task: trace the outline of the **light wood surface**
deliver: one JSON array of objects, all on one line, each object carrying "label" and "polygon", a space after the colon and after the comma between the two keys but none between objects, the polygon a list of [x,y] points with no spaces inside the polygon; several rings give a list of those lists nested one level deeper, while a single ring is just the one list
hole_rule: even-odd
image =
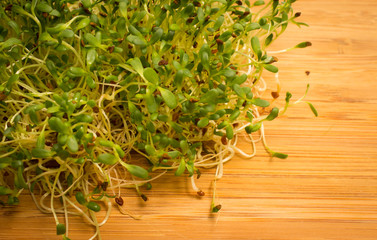
[{"label": "light wood surface", "polygon": [[[308,99],[317,107],[320,117],[314,118],[307,105],[301,104],[289,109],[286,116],[266,124],[267,140],[270,148],[290,154],[287,160],[276,159],[270,160],[262,146],[258,144],[258,155],[249,161],[238,156],[225,165],[224,177],[217,184],[218,202],[223,205],[219,214],[210,214],[212,170],[205,171],[201,179],[196,182],[208,194],[200,200],[191,190],[187,179],[164,176],[153,184],[153,190],[146,192],[150,200],[144,204],[131,189],[123,193],[126,206],[131,211],[144,217],[140,221],[120,214],[115,208],[109,221],[101,230],[103,239],[310,239],[377,239],[377,48],[377,0],[354,1],[350,0],[301,0],[296,3],[295,10],[302,12],[301,20],[309,24],[310,28],[289,27],[287,32],[272,48],[277,50],[308,40],[313,43],[313,47],[278,55],[281,80],[283,84],[283,92],[291,91],[295,100],[305,92],[306,83],[310,82],[311,88]],[[43,214],[36,209],[29,196],[21,197],[21,204],[17,207],[0,208],[0,239],[60,239],[55,234],[55,228],[52,216]],[[71,217],[69,230],[71,239],[87,239],[94,231],[80,217]],[[247,142],[240,144],[243,149],[249,149]],[[305,74],[306,70],[312,71],[308,78]]]}]

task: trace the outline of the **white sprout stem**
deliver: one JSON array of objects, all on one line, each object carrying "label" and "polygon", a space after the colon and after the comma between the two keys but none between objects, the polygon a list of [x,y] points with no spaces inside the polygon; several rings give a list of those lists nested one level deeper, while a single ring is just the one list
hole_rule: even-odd
[{"label": "white sprout stem", "polygon": [[108,220],[111,212],[112,206],[112,205],[111,201],[107,198],[106,197],[107,205],[107,209],[105,217],[101,223],[98,225],[100,226],[104,225]]},{"label": "white sprout stem", "polygon": [[[250,154],[245,153],[244,151],[237,147],[237,141],[238,137],[236,135],[234,143],[231,147],[235,150],[238,151],[236,152],[247,158],[252,158],[254,157],[256,153],[255,142],[253,141],[251,141],[253,152]],[[247,126],[244,126],[240,129],[242,129]],[[251,134],[248,134],[250,137],[251,139]],[[249,125],[251,124],[246,124]]]},{"label": "white sprout stem", "polygon": [[216,170],[216,179],[218,179],[222,178],[223,174],[223,154],[220,154],[218,161],[219,163]]},{"label": "white sprout stem", "polygon": [[165,171],[161,173],[150,179],[142,181],[124,181],[126,180],[110,177],[114,180],[119,181],[119,182],[123,181],[125,182],[117,185],[113,185],[109,187],[109,189],[113,189],[115,188],[129,186],[140,185],[144,184],[148,182],[150,182],[160,177],[166,173],[167,171],[166,169]]},{"label": "white sprout stem", "polygon": [[89,213],[92,218],[94,222],[94,227],[95,225],[96,230],[95,234],[89,239],[93,239],[97,236],[98,236],[98,240],[101,240],[102,239],[101,236],[99,229],[99,225],[97,219],[97,218],[94,212],[90,211],[89,212]]},{"label": "white sprout stem", "polygon": [[192,187],[195,192],[197,192],[201,191],[196,185],[194,180],[194,176],[191,176],[190,178]]},{"label": "white sprout stem", "polygon": [[267,86],[267,85],[263,77],[260,77],[260,81],[259,79],[258,84],[262,84],[262,87],[258,86],[254,86],[258,89],[259,92],[264,92],[266,90]]},{"label": "white sprout stem", "polygon": [[[36,199],[33,191],[30,191],[31,196],[33,201],[39,210],[43,213],[50,213],[50,211],[48,211],[41,207],[39,203],[38,203]],[[31,184],[29,180],[29,175],[28,173],[26,177],[27,181],[27,182],[29,189],[31,188]]]},{"label": "white sprout stem", "polygon": [[[69,232],[69,228],[68,217],[68,213],[66,205],[66,201],[65,198],[62,198],[63,206],[64,210],[64,214],[65,222],[66,232],[65,234],[68,238]],[[58,181],[57,184],[61,192],[63,191],[63,189],[61,185],[60,181]]]},{"label": "white sprout stem", "polygon": [[260,129],[261,136],[263,144],[266,148],[268,148],[267,143],[265,137],[264,129],[264,125],[263,123]]},{"label": "white sprout stem", "polygon": [[88,239],[90,240],[94,240],[98,234],[99,233],[97,229],[96,230],[96,231],[94,235],[90,238]]},{"label": "white sprout stem", "polygon": [[55,196],[56,197],[60,197],[64,195],[72,189],[78,181],[82,178],[83,174],[83,173],[72,183],[73,184],[64,191],[60,194]]},{"label": "white sprout stem", "polygon": [[66,200],[66,201],[79,212],[81,216],[85,216],[84,217],[91,225],[95,225],[95,224],[91,218],[80,208],[74,203],[71,201],[65,196],[62,197],[67,199]]},{"label": "white sprout stem", "polygon": [[57,215],[55,211],[54,204],[54,195],[57,182],[59,178],[60,172],[59,170],[55,176],[55,179],[53,183],[52,188],[51,188],[49,183],[51,198],[50,196],[50,201],[51,211],[53,215],[57,225],[59,222]]},{"label": "white sprout stem", "polygon": [[290,49],[282,49],[284,50],[272,51],[268,51],[267,54],[269,55],[283,53],[288,51]]}]

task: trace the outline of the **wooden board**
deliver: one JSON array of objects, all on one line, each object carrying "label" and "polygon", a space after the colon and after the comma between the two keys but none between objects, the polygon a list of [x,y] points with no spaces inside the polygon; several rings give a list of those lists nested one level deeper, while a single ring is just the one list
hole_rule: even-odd
[{"label": "wooden board", "polygon": [[[123,193],[126,206],[130,211],[143,216],[143,220],[133,220],[114,209],[108,223],[101,230],[103,239],[302,239],[377,239],[377,39],[377,0],[356,1],[348,0],[303,0],[296,3],[295,10],[302,12],[301,20],[310,24],[310,28],[289,28],[285,36],[272,47],[278,49],[293,46],[299,42],[309,40],[313,43],[312,47],[279,55],[280,78],[283,83],[283,92],[291,91],[295,100],[305,92],[305,85],[310,81],[311,89],[308,98],[318,109],[320,117],[314,118],[307,105],[302,104],[288,110],[288,115],[266,125],[267,142],[275,150],[290,154],[287,160],[276,159],[270,160],[260,144],[257,156],[249,161],[238,156],[225,165],[224,177],[217,184],[218,202],[222,204],[222,209],[217,216],[209,213],[212,174],[213,170],[206,171],[197,183],[208,194],[200,199],[192,192],[186,179],[165,176],[153,184],[153,190],[147,192],[150,201],[144,203],[130,190]],[[22,197],[19,207],[0,208],[0,239],[60,239],[55,234],[55,226],[52,216],[40,213],[27,195]],[[87,239],[94,231],[78,217],[71,217],[69,230],[71,239]],[[251,147],[244,141],[241,146],[244,150]],[[311,71],[310,77],[305,76],[306,69]]]}]

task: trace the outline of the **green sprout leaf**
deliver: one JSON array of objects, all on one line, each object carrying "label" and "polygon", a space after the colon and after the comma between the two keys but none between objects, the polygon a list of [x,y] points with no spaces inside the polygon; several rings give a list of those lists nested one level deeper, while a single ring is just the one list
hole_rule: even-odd
[{"label": "green sprout leaf", "polygon": [[259,0],[255,1],[253,5],[256,6],[260,6],[265,4],[266,3],[262,0]]},{"label": "green sprout leaf", "polygon": [[89,33],[85,33],[84,36],[85,41],[86,41],[91,45],[98,47],[101,47],[101,41],[96,38],[96,37]]},{"label": "green sprout leaf", "polygon": [[118,144],[114,145],[114,147],[116,151],[120,158],[126,157],[124,156],[126,155],[122,148],[118,145],[116,145]]},{"label": "green sprout leaf", "polygon": [[126,164],[125,166],[128,171],[131,174],[135,176],[141,178],[146,179],[150,176],[149,175],[148,171],[143,168],[139,166],[130,164]]},{"label": "green sprout leaf", "polygon": [[84,205],[87,203],[87,202],[83,193],[81,192],[77,192],[75,196],[76,199],[79,204]]},{"label": "green sprout leaf", "polygon": [[102,146],[107,147],[113,147],[114,145],[115,144],[111,141],[110,141],[103,139],[99,139],[98,143]]},{"label": "green sprout leaf", "polygon": [[159,81],[159,78],[157,73],[151,68],[146,68],[145,70],[144,68],[143,74],[146,80],[147,80],[152,83],[156,85],[158,85]]},{"label": "green sprout leaf", "polygon": [[260,41],[259,41],[258,37],[255,36],[251,38],[251,45],[254,52],[257,56],[259,61],[260,58],[261,59],[262,54],[262,50],[260,45]]},{"label": "green sprout leaf", "polygon": [[265,118],[265,120],[270,121],[274,120],[278,115],[279,113],[279,109],[276,107],[274,107],[271,111],[269,115]]},{"label": "green sprout leaf", "polygon": [[65,29],[61,32],[60,32],[58,36],[62,38],[72,38],[74,36],[74,32],[70,29]]},{"label": "green sprout leaf", "polygon": [[236,94],[242,98],[246,98],[246,94],[243,90],[242,87],[239,86],[241,85],[235,84],[233,85],[233,89],[236,93]]},{"label": "green sprout leaf", "polygon": [[113,165],[118,162],[118,160],[114,155],[107,153],[102,153],[104,154],[100,154],[97,158],[97,161],[104,164],[109,165]]},{"label": "green sprout leaf", "polygon": [[94,79],[90,76],[86,76],[86,83],[89,87],[91,89],[95,89],[97,85]]},{"label": "green sprout leaf", "polygon": [[184,70],[180,69],[181,70],[178,70],[175,76],[174,80],[174,84],[178,87],[180,87],[182,84],[184,77]]},{"label": "green sprout leaf", "polygon": [[45,134],[43,130],[38,137],[37,139],[36,148],[43,149],[45,146]]},{"label": "green sprout leaf", "polygon": [[66,233],[66,226],[63,224],[59,223],[58,225],[57,223],[56,230],[56,234],[58,235],[62,235]]},{"label": "green sprout leaf", "polygon": [[316,117],[318,117],[318,113],[316,109],[315,108],[311,103],[307,102],[307,103],[309,106],[311,110]]},{"label": "green sprout leaf", "polygon": [[16,82],[19,78],[19,74],[13,74],[8,80],[6,84],[6,89],[9,91],[11,91],[13,84],[16,83]]},{"label": "green sprout leaf", "polygon": [[152,93],[147,93],[145,96],[146,104],[149,112],[151,113],[155,113],[158,109],[158,105],[155,98]]},{"label": "green sprout leaf", "polygon": [[79,149],[78,143],[75,137],[76,136],[71,135],[69,137],[68,135],[67,141],[66,143],[69,150],[74,153],[78,151]]},{"label": "green sprout leaf", "polygon": [[23,175],[23,166],[19,167],[18,167],[17,171],[17,175],[15,177],[15,183],[14,183],[17,188],[22,189],[28,189],[28,185],[27,185]]},{"label": "green sprout leaf", "polygon": [[202,65],[208,70],[209,68],[209,63],[210,49],[208,45],[209,44],[204,44],[200,50],[199,53],[199,57],[200,55]]},{"label": "green sprout leaf", "polygon": [[208,118],[204,118],[200,120],[199,120],[197,124],[197,125],[199,128],[203,128],[207,126],[209,123],[209,119]]},{"label": "green sprout leaf", "polygon": [[214,28],[215,31],[217,31],[221,26],[224,22],[224,16],[219,16],[215,23],[213,28]]},{"label": "green sprout leaf", "polygon": [[302,42],[298,44],[293,48],[305,48],[313,45],[312,44],[311,42]]},{"label": "green sprout leaf", "polygon": [[229,117],[230,122],[233,122],[234,121],[240,116],[241,112],[238,108],[236,109],[235,109]]},{"label": "green sprout leaf", "polygon": [[259,98],[255,98],[251,100],[252,104],[253,104],[260,107],[267,107],[271,104],[267,101]]},{"label": "green sprout leaf", "polygon": [[[10,165],[11,165],[13,159],[9,157],[3,157],[5,158],[0,158],[0,170],[5,168],[9,166]],[[0,187],[1,188],[1,185]],[[1,193],[0,194],[1,196]],[[1,190],[0,191],[1,192]]]},{"label": "green sprout leaf", "polygon": [[262,124],[263,123],[259,122],[253,125],[250,125],[245,128],[245,131],[249,134],[253,132],[256,132],[257,131],[261,128]]},{"label": "green sprout leaf", "polygon": [[81,19],[79,23],[78,23],[76,27],[76,31],[82,29],[86,27],[90,24],[90,19],[88,18],[84,18],[82,19]]},{"label": "green sprout leaf", "polygon": [[126,18],[127,17],[128,7],[128,1],[119,1],[119,9],[122,16]]},{"label": "green sprout leaf", "polygon": [[182,158],[180,161],[180,163],[175,173],[176,176],[181,176],[185,170],[186,168],[186,163],[184,159]]},{"label": "green sprout leaf", "polygon": [[36,148],[34,149],[32,149],[31,153],[33,157],[38,158],[48,158],[52,157],[55,153],[51,151],[46,149]]},{"label": "green sprout leaf", "polygon": [[133,58],[135,59],[131,59],[130,62],[131,65],[136,71],[140,76],[143,76],[143,66],[139,58]]},{"label": "green sprout leaf", "polygon": [[12,20],[7,23],[7,24],[14,30],[17,35],[19,35],[21,32],[20,26],[14,21],[13,22]]},{"label": "green sprout leaf", "polygon": [[278,68],[276,66],[269,64],[263,64],[263,68],[264,68],[269,71],[273,73],[277,73],[278,72]]},{"label": "green sprout leaf", "polygon": [[154,147],[148,144],[146,145],[145,146],[145,150],[149,156],[154,156],[156,155],[156,151]]},{"label": "green sprout leaf", "polygon": [[273,152],[271,156],[274,157],[276,157],[282,159],[286,159],[288,156],[289,155],[277,152]]},{"label": "green sprout leaf", "polygon": [[10,189],[6,187],[2,186],[0,186],[0,196],[3,195],[9,195],[13,193],[13,190]]},{"label": "green sprout leaf", "polygon": [[87,123],[92,123],[94,119],[93,116],[86,114],[81,114],[77,116],[76,116],[75,120],[78,122]]},{"label": "green sprout leaf", "polygon": [[211,209],[212,213],[216,213],[220,211],[222,206],[220,205],[214,205],[214,203]]},{"label": "green sprout leaf", "polygon": [[92,65],[95,61],[97,57],[97,51],[93,48],[92,48],[88,50],[86,60],[88,64],[88,65]]},{"label": "green sprout leaf", "polygon": [[246,30],[247,32],[255,30],[260,29],[260,27],[259,23],[253,22],[249,24],[248,24],[246,28]]},{"label": "green sprout leaf", "polygon": [[152,45],[161,39],[162,36],[164,32],[162,28],[156,27],[154,33],[153,33],[151,38],[148,44],[151,45]]},{"label": "green sprout leaf", "polygon": [[87,203],[86,206],[87,208],[95,212],[99,212],[101,209],[101,207],[95,202],[91,201]]},{"label": "green sprout leaf", "polygon": [[22,43],[21,40],[20,40],[17,38],[10,38],[8,39],[4,42],[0,43],[0,50],[1,50],[11,47],[15,45],[21,44]]},{"label": "green sprout leaf", "polygon": [[53,27],[49,27],[47,28],[47,32],[50,34],[57,34],[61,32],[67,28],[67,26],[65,24],[61,23]]},{"label": "green sprout leaf", "polygon": [[48,122],[51,129],[59,133],[67,133],[69,132],[68,128],[63,122],[60,118],[56,117],[53,117],[49,119]]},{"label": "green sprout leaf", "polygon": [[182,133],[183,132],[183,128],[178,124],[174,122],[171,122],[170,124],[173,129],[178,133]]},{"label": "green sprout leaf", "polygon": [[88,73],[85,70],[79,67],[70,67],[69,69],[69,73],[70,73],[72,77],[81,77],[86,75]]},{"label": "green sprout leaf", "polygon": [[177,107],[177,103],[175,95],[169,90],[161,87],[158,87],[158,91],[159,90],[164,101],[169,108],[173,109]]},{"label": "green sprout leaf", "polygon": [[189,149],[189,145],[187,141],[188,140],[181,140],[179,144],[180,144],[180,148],[182,149],[182,153],[185,154]]},{"label": "green sprout leaf", "polygon": [[234,135],[233,128],[231,125],[228,125],[226,128],[226,137],[229,139],[233,139]]},{"label": "green sprout leaf", "polygon": [[137,46],[144,47],[148,46],[147,45],[147,43],[144,38],[143,38],[139,36],[130,35],[128,36],[127,37],[127,41],[128,41],[133,44]]}]

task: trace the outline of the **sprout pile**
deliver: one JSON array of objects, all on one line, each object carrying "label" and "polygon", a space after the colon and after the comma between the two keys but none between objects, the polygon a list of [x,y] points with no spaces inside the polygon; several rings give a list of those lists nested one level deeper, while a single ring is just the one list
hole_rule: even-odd
[{"label": "sprout pile", "polygon": [[[302,101],[290,102],[292,96],[288,91],[280,108],[276,101],[281,93],[275,54],[297,48],[309,47],[311,42],[302,42],[291,48],[272,53],[266,50],[287,28],[288,24],[307,25],[296,20],[301,15],[292,9],[293,0],[282,1],[184,0],[2,0],[0,6],[0,188],[1,205],[18,205],[21,192],[29,191],[38,209],[54,216],[58,235],[68,240],[68,218],[70,214],[80,215],[97,229],[91,239],[100,238],[99,228],[108,218],[113,204],[125,213],[120,188],[134,188],[143,200],[147,200],[140,187],[150,189],[152,181],[169,171],[176,175],[189,177],[194,191],[201,197],[205,194],[195,184],[194,179],[200,176],[200,169],[216,167],[215,180],[221,178],[224,164],[237,153],[249,158],[255,155],[255,142],[261,141],[272,157],[287,158],[285,154],[273,151],[265,143],[263,123],[274,119],[285,112],[288,106]],[[262,75],[266,71],[275,76],[276,84],[270,96],[262,96],[268,86]],[[247,137],[253,149],[253,153],[247,153],[237,147],[241,137]],[[221,207],[213,197],[211,212],[218,212]],[[107,211],[104,219],[98,220],[95,213],[101,211],[101,207]],[[316,115],[316,111],[310,102],[305,101]]]}]

